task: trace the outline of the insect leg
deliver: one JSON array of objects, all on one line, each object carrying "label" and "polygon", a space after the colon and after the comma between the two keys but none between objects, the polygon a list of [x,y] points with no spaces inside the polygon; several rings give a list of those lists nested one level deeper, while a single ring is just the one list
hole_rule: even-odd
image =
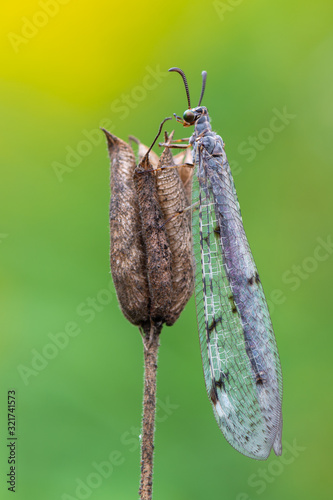
[{"label": "insect leg", "polygon": [[159,146],[163,147],[167,147],[177,149],[185,149],[189,147],[189,145],[181,145],[170,143],[172,144],[164,143],[159,143]]},{"label": "insect leg", "polygon": [[[186,142],[188,143],[189,139],[190,138],[182,138],[180,139],[172,140],[172,143]],[[189,147],[189,143],[188,145],[187,143],[187,147]]]},{"label": "insect leg", "polygon": [[170,221],[179,216],[191,210],[195,207],[196,210],[197,208],[198,210],[200,201],[198,201],[193,204],[189,206],[182,210],[176,212],[170,217],[162,224],[161,228]]}]

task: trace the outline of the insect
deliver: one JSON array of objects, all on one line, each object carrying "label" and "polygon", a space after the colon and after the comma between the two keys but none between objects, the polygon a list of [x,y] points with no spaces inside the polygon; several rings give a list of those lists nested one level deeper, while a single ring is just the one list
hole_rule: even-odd
[{"label": "insect", "polygon": [[207,108],[201,105],[206,83],[206,71],[202,72],[203,82],[198,106],[192,109],[186,76],[180,68],[170,68],[180,74],[184,82],[189,108],[183,113],[183,119],[175,115],[176,119],[186,127],[194,125],[194,132],[188,141],[193,149],[193,163],[197,171],[193,180],[192,203],[199,206],[192,214],[193,247],[196,265],[195,280],[195,289],[198,327],[205,383],[217,422],[227,441],[237,450],[248,457],[263,460],[268,457],[272,448],[277,456],[282,454],[281,436],[282,432],[282,375],[278,351],[271,321],[263,289],[244,229],[238,200],[229,164],[226,156],[223,139],[212,130]]}]

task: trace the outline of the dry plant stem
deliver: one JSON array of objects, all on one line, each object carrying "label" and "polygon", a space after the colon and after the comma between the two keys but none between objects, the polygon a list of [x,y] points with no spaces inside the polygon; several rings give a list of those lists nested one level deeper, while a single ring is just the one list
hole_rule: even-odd
[{"label": "dry plant stem", "polygon": [[155,423],[156,397],[156,384],[157,362],[159,343],[159,335],[163,326],[152,323],[150,327],[150,331],[147,331],[143,337],[144,351],[144,387],[143,410],[142,433],[141,458],[141,477],[139,493],[141,500],[152,500],[153,465],[154,439]]}]

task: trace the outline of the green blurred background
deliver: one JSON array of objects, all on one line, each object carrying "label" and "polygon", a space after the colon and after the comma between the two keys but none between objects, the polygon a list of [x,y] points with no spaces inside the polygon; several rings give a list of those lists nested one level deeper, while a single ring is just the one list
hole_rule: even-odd
[{"label": "green blurred background", "polygon": [[[17,399],[17,499],[69,499],[117,500],[138,498],[139,470],[139,447],[143,370],[142,342],[138,331],[125,320],[118,307],[109,272],[108,206],[109,202],[109,163],[101,124],[125,140],[131,133],[149,145],[164,117],[186,110],[185,92],[179,75],[165,73],[170,66],[180,66],[187,74],[194,106],[200,94],[202,69],[209,73],[204,104],[208,107],[214,129],[223,136],[234,174],[246,229],[270,305],[284,373],[284,455],[261,463],[241,456],[227,444],[217,427],[204,389],[193,298],[174,327],[163,329],[159,359],[157,428],[155,453],[154,498],[161,500],[233,499],[238,500],[328,498],[331,490],[332,391],[331,387],[332,315],[332,91],[333,7],[331,1],[300,1],[228,0],[224,2],[172,1],[166,3],[57,0],[19,0],[14,3],[3,2],[1,20],[1,201],[0,253],[2,261],[0,411],[0,498],[12,498],[7,490],[7,391],[15,388]],[[184,130],[174,122],[177,137],[184,137]]]}]

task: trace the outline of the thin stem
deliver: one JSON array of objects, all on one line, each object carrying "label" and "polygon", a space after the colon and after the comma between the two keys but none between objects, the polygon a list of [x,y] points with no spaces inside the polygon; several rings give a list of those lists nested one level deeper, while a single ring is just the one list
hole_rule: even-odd
[{"label": "thin stem", "polygon": [[152,324],[143,337],[144,351],[144,366],[145,370],[144,379],[143,418],[142,423],[141,467],[141,477],[139,493],[141,500],[152,500],[153,470],[154,437],[155,425],[156,395],[156,384],[157,362],[159,343],[159,335],[161,331],[161,325]]}]

